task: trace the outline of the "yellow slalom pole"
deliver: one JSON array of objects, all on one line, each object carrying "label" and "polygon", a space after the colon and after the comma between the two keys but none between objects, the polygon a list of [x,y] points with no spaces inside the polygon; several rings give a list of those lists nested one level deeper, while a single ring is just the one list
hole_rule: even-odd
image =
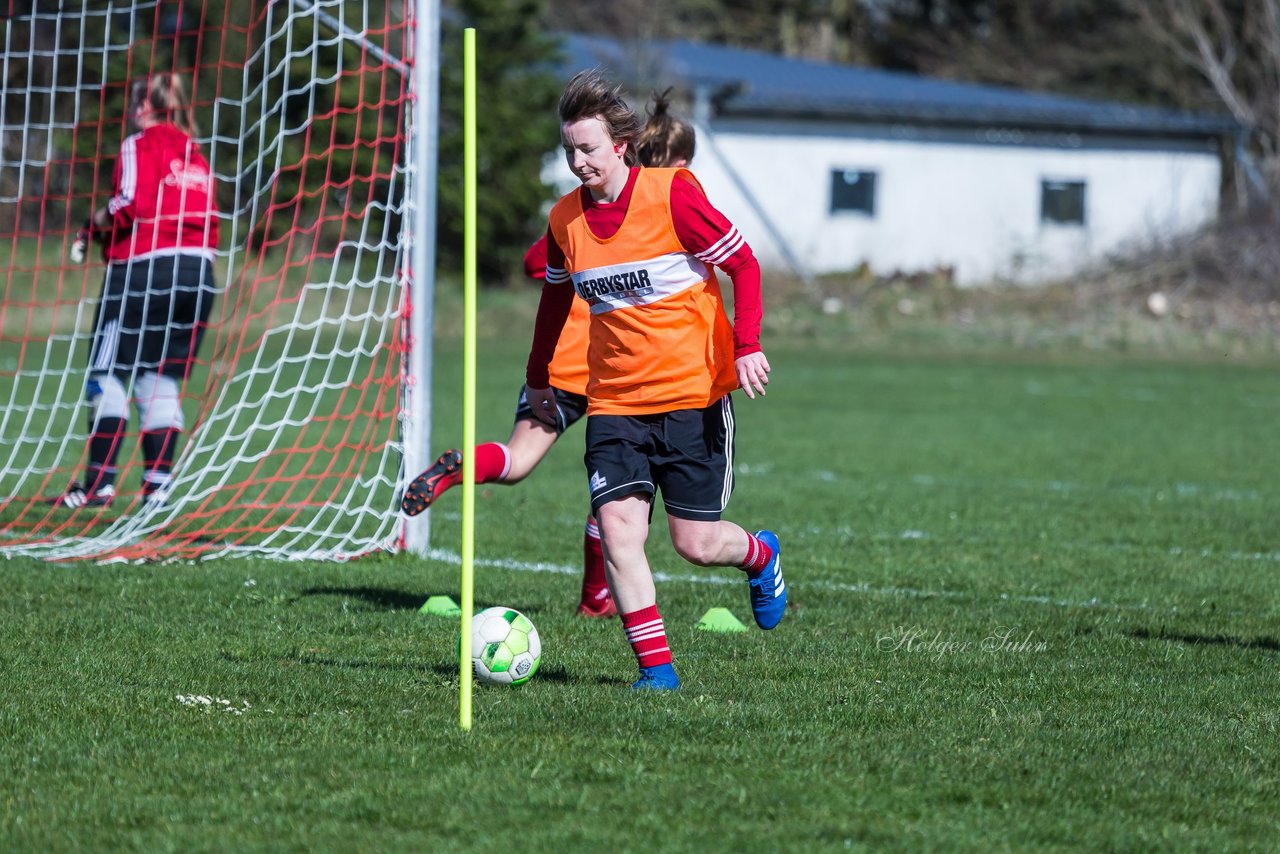
[{"label": "yellow slalom pole", "polygon": [[463,449],[461,577],[460,728],[468,732],[472,725],[472,650],[471,635],[473,608],[475,485],[476,308],[476,93],[475,28],[466,28],[464,32],[464,318]]}]

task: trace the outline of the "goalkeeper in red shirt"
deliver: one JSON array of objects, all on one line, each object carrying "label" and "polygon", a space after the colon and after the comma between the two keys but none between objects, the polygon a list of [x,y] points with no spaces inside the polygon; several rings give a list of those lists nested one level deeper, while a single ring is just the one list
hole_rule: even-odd
[{"label": "goalkeeper in red shirt", "polygon": [[113,193],[105,206],[94,211],[72,248],[73,259],[82,260],[89,241],[100,243],[107,266],[90,351],[86,396],[89,407],[88,457],[83,481],[77,481],[48,502],[60,508],[106,507],[116,496],[117,464],[132,403],[137,414],[143,460],[142,495],[145,506],[163,506],[170,491],[178,438],[184,427],[180,388],[190,373],[217,294],[213,265],[218,243],[217,213],[211,170],[196,141],[190,97],[181,76],[162,72],[133,82],[129,87],[126,119],[133,133],[124,140],[115,168]]},{"label": "goalkeeper in red shirt", "polygon": [[[549,370],[556,401],[555,425],[543,423],[529,407],[523,387],[518,400],[513,429],[506,443],[490,442],[476,446],[476,483],[516,484],[530,474],[567,429],[586,415],[587,355],[589,311],[585,302],[577,301],[558,339]],[[693,126],[670,113],[667,93],[655,94],[646,124],[635,141],[636,154],[641,165],[656,167],[684,167],[694,158],[695,134]],[[608,586],[599,529],[595,517],[588,512],[583,537],[584,568],[578,616],[611,618],[618,613]],[[462,480],[462,454],[451,448],[409,485],[402,500],[402,510],[411,516],[421,513],[441,495]],[[547,241],[545,232],[528,250],[524,259],[525,274],[541,282],[546,280]]]}]

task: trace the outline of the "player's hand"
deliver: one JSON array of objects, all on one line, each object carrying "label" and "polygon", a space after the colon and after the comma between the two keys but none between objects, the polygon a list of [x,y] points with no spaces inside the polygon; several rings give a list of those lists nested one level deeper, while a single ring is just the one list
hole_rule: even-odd
[{"label": "player's hand", "polygon": [[557,411],[554,393],[551,388],[537,389],[526,386],[526,400],[535,418],[553,427],[557,425]]},{"label": "player's hand", "polygon": [[79,264],[84,262],[86,258],[89,243],[92,238],[92,219],[86,221],[78,232],[70,248],[69,255],[73,263]]},{"label": "player's hand", "polygon": [[765,396],[766,392],[765,388],[769,381],[768,375],[771,369],[767,359],[762,351],[758,351],[735,359],[735,368],[739,384],[750,399],[754,399],[758,391],[760,396]]}]

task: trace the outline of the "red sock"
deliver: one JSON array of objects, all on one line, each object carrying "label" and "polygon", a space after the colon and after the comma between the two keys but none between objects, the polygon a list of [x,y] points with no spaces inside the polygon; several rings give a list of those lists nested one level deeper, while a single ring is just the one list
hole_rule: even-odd
[{"label": "red sock", "polygon": [[[475,453],[476,458],[475,483],[482,484],[500,480],[506,475],[510,467],[510,456],[505,444],[492,442],[476,446]],[[462,483],[464,467],[460,466],[456,471],[441,478],[434,490],[434,497],[438,497],[446,491]]]},{"label": "red sock", "polygon": [[597,523],[593,516],[588,515],[583,540],[583,565],[582,602],[596,604],[608,595],[608,590],[602,546]]},{"label": "red sock", "polygon": [[[509,470],[511,461],[509,451],[503,443],[490,442],[476,446],[475,453],[476,460],[475,471],[475,483],[480,484],[503,480]],[[457,482],[461,482],[461,474],[459,473]]]},{"label": "red sock", "polygon": [[646,608],[621,615],[624,632],[642,668],[671,663],[672,659],[663,622],[655,604]]},{"label": "red sock", "polygon": [[748,575],[753,577],[759,574],[767,565],[772,557],[772,551],[769,546],[748,531],[748,548],[745,558],[739,565]]}]

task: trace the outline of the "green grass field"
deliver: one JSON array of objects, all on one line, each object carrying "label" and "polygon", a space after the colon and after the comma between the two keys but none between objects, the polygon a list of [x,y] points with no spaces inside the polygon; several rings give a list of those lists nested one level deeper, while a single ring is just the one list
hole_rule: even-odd
[{"label": "green grass field", "polygon": [[[540,674],[522,689],[475,689],[473,731],[459,731],[455,623],[417,613],[429,594],[458,596],[459,492],[433,511],[434,560],[388,555],[345,565],[224,561],[193,565],[95,566],[0,560],[0,850],[626,851],[993,850],[1268,850],[1280,841],[1280,370],[1268,367],[989,353],[958,358],[879,355],[796,340],[770,346],[774,382],[765,401],[738,400],[738,483],[728,518],[780,533],[793,608],[777,631],[720,635],[694,628],[706,609],[722,605],[750,624],[745,585],[737,571],[690,567],[670,551],[661,510],[650,541],[661,606],[685,689],[673,695],[633,696],[634,663],[618,625],[574,618],[585,494],[579,426],[523,486],[478,490],[476,605],[513,605],[535,620],[545,645]],[[481,353],[480,438],[505,438],[523,361],[523,333],[514,345],[485,344]],[[436,449],[459,436],[457,342],[443,341],[438,356]]]}]

